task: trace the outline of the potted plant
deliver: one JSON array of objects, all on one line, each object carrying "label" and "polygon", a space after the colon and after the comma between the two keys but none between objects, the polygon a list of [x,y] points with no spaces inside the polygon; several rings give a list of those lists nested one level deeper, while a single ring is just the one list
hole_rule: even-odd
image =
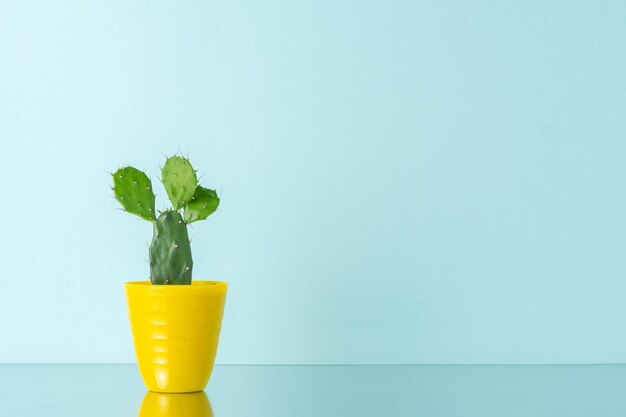
[{"label": "potted plant", "polygon": [[168,157],[162,168],[161,180],[173,207],[160,212],[155,212],[155,196],[150,179],[144,172],[129,166],[118,169],[113,175],[113,190],[116,198],[126,212],[136,215],[153,224],[153,237],[149,249],[150,281],[126,282],[125,287],[131,327],[139,369],[146,387],[151,391],[167,393],[200,392],[206,387],[213,368],[219,337],[227,288],[227,283],[214,281],[192,281],[193,264],[187,226],[191,223],[205,219],[217,209],[220,201],[216,192],[198,185],[196,172],[188,160],[180,156]]}]

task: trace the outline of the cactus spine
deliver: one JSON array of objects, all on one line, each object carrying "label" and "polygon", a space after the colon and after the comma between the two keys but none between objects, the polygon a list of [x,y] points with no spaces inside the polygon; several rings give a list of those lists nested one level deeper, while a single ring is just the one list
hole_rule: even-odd
[{"label": "cactus spine", "polygon": [[[173,207],[162,212],[157,217],[155,211],[155,197],[150,179],[141,171],[129,166],[118,169],[113,175],[113,188],[115,197],[126,211],[153,223],[153,237],[149,250],[150,278],[153,285],[191,285],[193,263],[187,225],[196,221],[203,220],[216,211],[220,201],[215,190],[205,188],[197,184],[196,172],[189,161],[180,155],[167,158],[162,170],[162,182]],[[179,212],[184,209],[184,216]]]}]

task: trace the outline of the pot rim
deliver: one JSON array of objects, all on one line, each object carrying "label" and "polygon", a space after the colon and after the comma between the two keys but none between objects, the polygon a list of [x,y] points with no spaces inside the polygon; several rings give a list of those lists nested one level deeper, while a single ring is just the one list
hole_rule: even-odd
[{"label": "pot rim", "polygon": [[177,291],[183,292],[187,291],[216,290],[226,290],[228,286],[228,282],[214,281],[198,281],[196,280],[192,281],[190,285],[154,285],[148,280],[144,281],[132,281],[124,283],[125,288],[129,289],[131,288],[140,289],[144,289],[148,291],[166,291],[170,292]]}]

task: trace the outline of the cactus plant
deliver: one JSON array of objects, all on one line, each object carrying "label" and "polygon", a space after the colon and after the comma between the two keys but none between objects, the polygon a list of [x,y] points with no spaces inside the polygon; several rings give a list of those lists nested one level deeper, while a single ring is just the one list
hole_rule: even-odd
[{"label": "cactus plant", "polygon": [[168,157],[161,171],[162,182],[173,207],[156,214],[155,209],[155,196],[150,178],[138,169],[128,166],[118,169],[113,175],[113,189],[115,197],[122,206],[123,210],[153,223],[153,237],[149,249],[150,279],[153,285],[191,285],[193,262],[187,228],[188,224],[205,219],[217,210],[220,200],[216,191],[198,185],[197,175],[189,160],[181,156]]}]

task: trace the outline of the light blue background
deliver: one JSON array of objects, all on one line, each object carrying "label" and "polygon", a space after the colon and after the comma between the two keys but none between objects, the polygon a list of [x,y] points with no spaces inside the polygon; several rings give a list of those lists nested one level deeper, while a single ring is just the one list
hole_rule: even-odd
[{"label": "light blue background", "polygon": [[150,225],[115,209],[106,172],[128,163],[147,171],[155,181],[163,153],[186,152],[204,175],[204,184],[222,191],[222,209],[192,230],[196,279],[221,279],[231,282],[218,363],[563,363],[626,362],[626,7],[619,1],[429,1],[328,1],[308,2],[3,1],[0,5],[0,260],[0,362],[130,362],[134,360],[122,287],[124,281],[146,278]]}]

